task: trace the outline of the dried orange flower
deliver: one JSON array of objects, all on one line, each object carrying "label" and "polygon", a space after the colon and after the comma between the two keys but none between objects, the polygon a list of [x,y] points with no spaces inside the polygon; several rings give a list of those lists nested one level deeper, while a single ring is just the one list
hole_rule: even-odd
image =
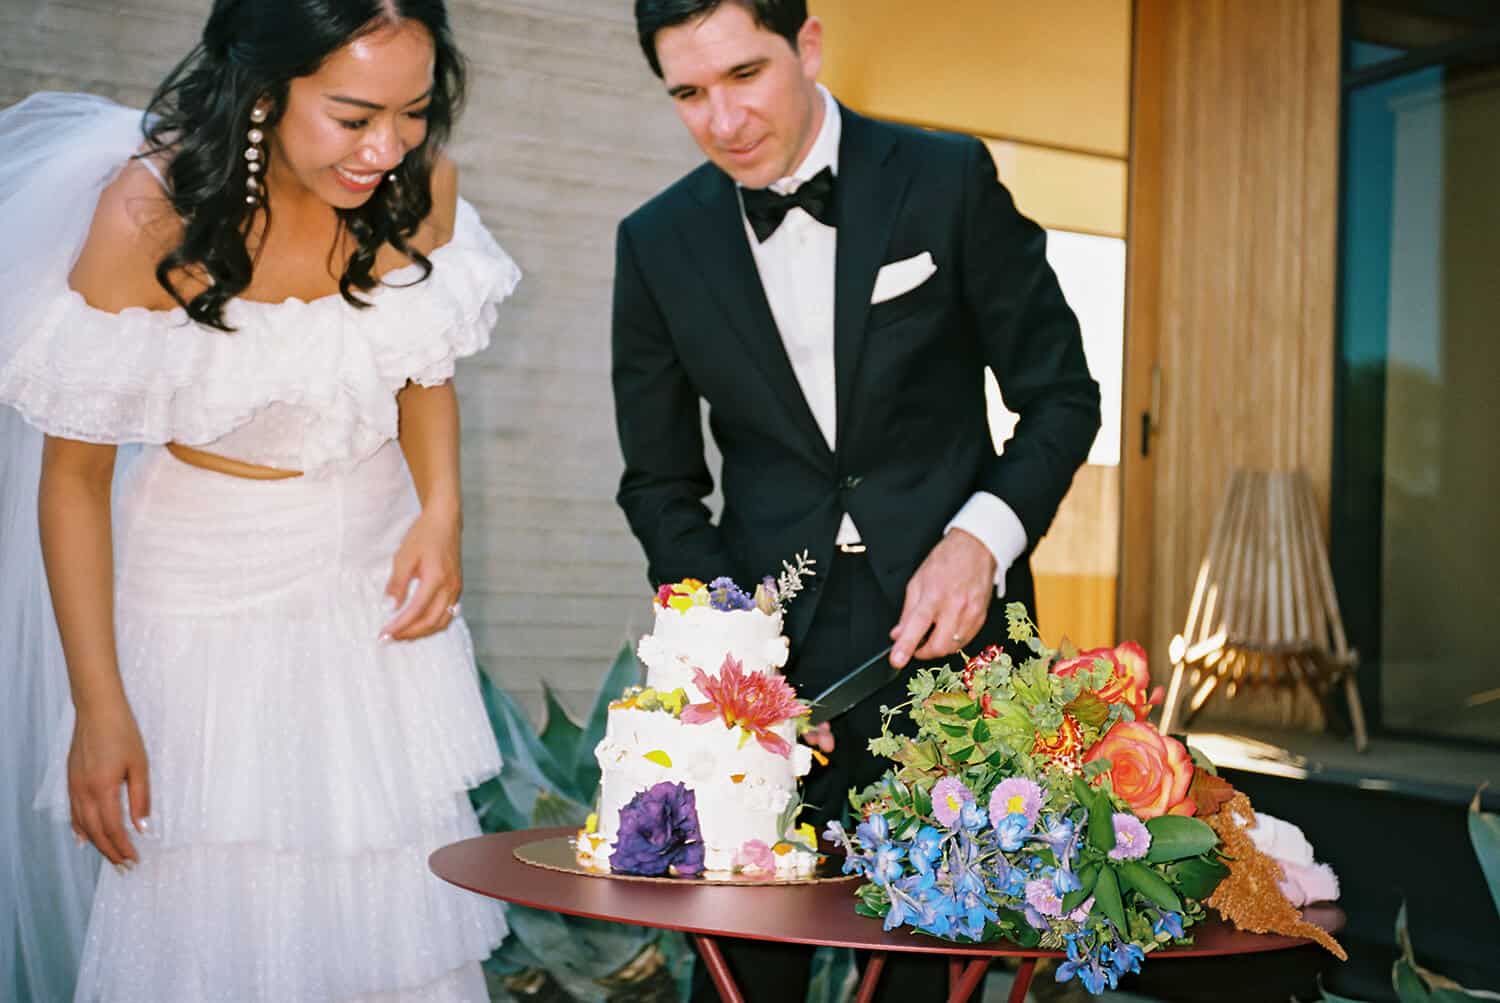
[{"label": "dried orange flower", "polygon": [[1247,831],[1254,823],[1255,815],[1250,800],[1242,793],[1238,793],[1217,812],[1203,819],[1217,832],[1221,842],[1221,851],[1228,859],[1229,873],[1205,902],[1239,929],[1257,933],[1270,932],[1315,940],[1341,960],[1347,960],[1347,954],[1338,942],[1323,929],[1303,920],[1301,912],[1289,902],[1277,885],[1283,876],[1281,867],[1274,859],[1258,850]]}]

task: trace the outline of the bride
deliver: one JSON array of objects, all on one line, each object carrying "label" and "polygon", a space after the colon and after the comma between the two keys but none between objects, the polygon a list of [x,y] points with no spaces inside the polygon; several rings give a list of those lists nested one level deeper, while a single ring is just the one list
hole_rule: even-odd
[{"label": "bride", "polygon": [[[82,849],[59,853],[37,815],[1,819],[0,908],[14,908],[20,992],[51,1000],[61,983],[44,952],[77,937],[77,1000],[487,1000],[479,965],[506,932],[499,906],[441,883],[426,868],[433,848],[478,833],[465,791],[499,771],[499,753],[478,696],[470,639],[460,616],[460,495],[454,359],[480,350],[520,273],[457,193],[456,168],[440,152],[462,98],[463,68],[439,0],[216,0],[198,47],[171,73],[142,114],[84,95],[40,94],[0,113],[0,288],[0,419],[0,728],[0,784],[70,827]],[[95,850],[106,862],[93,886],[85,863]]]}]

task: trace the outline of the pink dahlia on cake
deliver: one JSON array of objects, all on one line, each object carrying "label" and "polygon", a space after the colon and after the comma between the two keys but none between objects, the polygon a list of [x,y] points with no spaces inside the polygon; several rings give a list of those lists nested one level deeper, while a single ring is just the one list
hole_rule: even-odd
[{"label": "pink dahlia on cake", "polygon": [[721,719],[727,729],[741,728],[745,734],[743,741],[753,736],[766,750],[788,758],[792,750],[789,741],[770,730],[774,725],[810,714],[809,708],[797,699],[796,691],[779,675],[743,671],[741,662],[727,655],[717,676],[710,676],[700,668],[694,668],[693,683],[707,699],[684,707],[680,720],[689,724],[702,724]]}]

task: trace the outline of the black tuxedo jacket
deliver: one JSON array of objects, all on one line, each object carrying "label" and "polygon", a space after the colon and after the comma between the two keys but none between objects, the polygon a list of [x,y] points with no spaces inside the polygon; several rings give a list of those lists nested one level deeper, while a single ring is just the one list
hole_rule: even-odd
[{"label": "black tuxedo jacket", "polygon": [[[1099,426],[1099,390],[1086,367],[1078,325],[1044,256],[1045,232],[1017,211],[979,140],[877,122],[843,109],[836,201],[835,355],[838,447],[830,451],[801,392],[758,277],[733,180],[711,163],[699,167],[626,218],[618,228],[613,315],[613,385],[618,432],[626,464],[617,498],[645,551],[653,584],[729,574],[744,586],[780,570],[782,561],[805,549],[827,568],[843,511],[853,515],[881,586],[899,609],[907,582],[954,515],[975,490],[989,491],[1011,505],[1033,545],[1046,531]],[[924,283],[891,301],[869,304],[879,268],[929,251],[938,270]],[[997,456],[986,423],[984,368],[995,371],[1006,405],[1021,416],[1014,436]],[[714,485],[705,458],[699,401],[707,402],[709,427],[722,455],[723,514],[716,525],[703,501]],[[791,604],[787,631],[795,644],[816,613],[816,593]],[[1006,596],[1031,602],[1030,568],[1024,556],[1008,573]]]}]

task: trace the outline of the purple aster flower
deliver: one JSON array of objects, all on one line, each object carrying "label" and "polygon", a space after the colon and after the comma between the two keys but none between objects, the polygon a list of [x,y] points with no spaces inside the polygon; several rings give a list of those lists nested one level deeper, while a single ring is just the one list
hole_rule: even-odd
[{"label": "purple aster flower", "polygon": [[619,873],[653,876],[668,874],[695,875],[703,871],[704,851],[697,813],[695,793],[683,784],[663,781],[644,791],[637,793],[621,811],[617,844],[610,858],[611,868]]},{"label": "purple aster flower", "polygon": [[754,600],[737,586],[732,579],[725,575],[715,579],[708,585],[710,605],[713,609],[724,611],[748,610],[756,608]]},{"label": "purple aster flower", "polygon": [[931,796],[934,814],[941,824],[951,829],[958,827],[962,817],[965,806],[974,804],[975,798],[973,792],[956,777],[946,776],[937,782],[932,789]]},{"label": "purple aster flower", "polygon": [[1115,837],[1115,846],[1107,853],[1110,858],[1116,860],[1129,860],[1138,859],[1145,856],[1151,843],[1151,836],[1145,825],[1135,815],[1125,812],[1117,812],[1112,815],[1112,820]]},{"label": "purple aster flower", "polygon": [[1008,815],[1019,813],[1025,816],[1028,828],[1035,824],[1041,809],[1044,797],[1042,789],[1035,781],[1022,777],[1012,777],[1000,782],[991,793],[988,808],[991,824],[998,826],[1000,819]]}]

